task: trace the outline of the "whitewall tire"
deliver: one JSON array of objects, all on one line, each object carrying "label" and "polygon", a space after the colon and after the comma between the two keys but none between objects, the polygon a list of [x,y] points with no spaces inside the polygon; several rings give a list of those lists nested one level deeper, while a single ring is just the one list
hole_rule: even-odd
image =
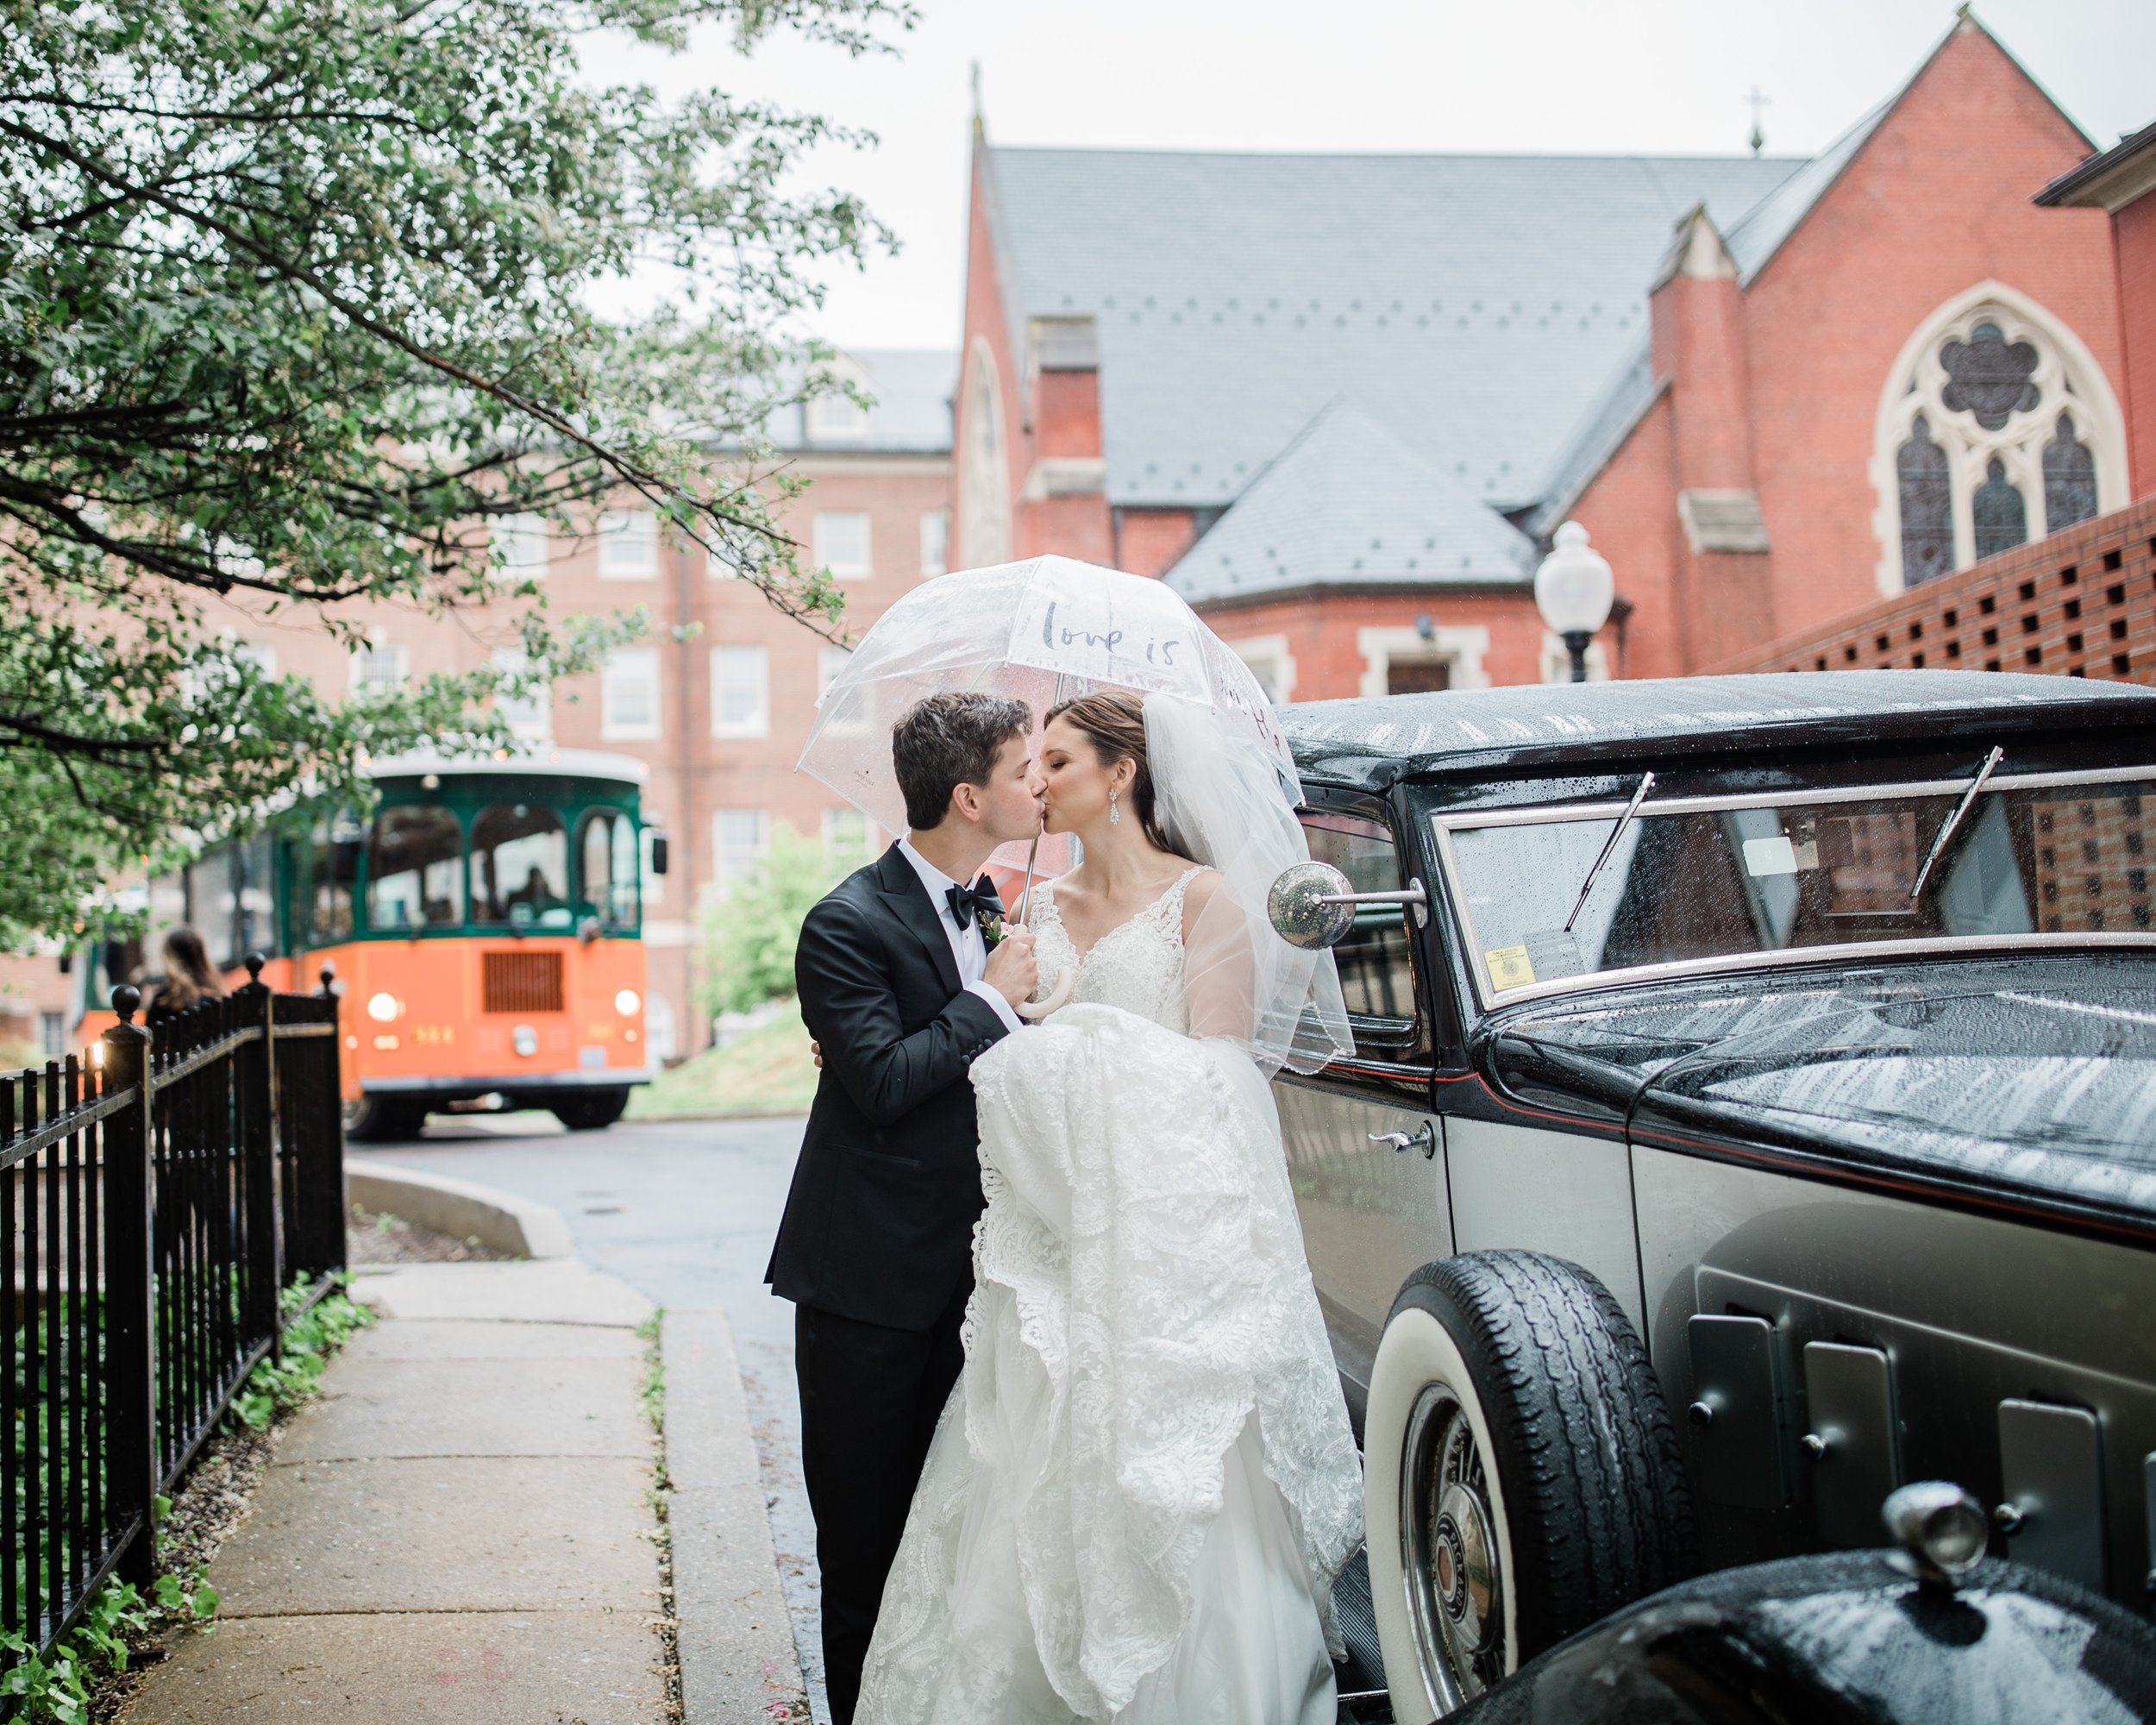
[{"label": "whitewall tire", "polygon": [[1606,1288],[1580,1267],[1539,1253],[1500,1251],[1462,1255],[1423,1267],[1401,1289],[1380,1343],[1369,1388],[1364,1427],[1366,1526],[1372,1603],[1397,1725],[1423,1725],[1472,1701],[1545,1648],[1622,1605],[1684,1578],[1695,1566],[1692,1513],[1674,1432],[1643,1346]]}]

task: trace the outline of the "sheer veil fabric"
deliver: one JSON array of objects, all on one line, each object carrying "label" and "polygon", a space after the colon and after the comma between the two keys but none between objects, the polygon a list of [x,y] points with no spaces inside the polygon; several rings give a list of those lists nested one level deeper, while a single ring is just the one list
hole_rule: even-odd
[{"label": "sheer veil fabric", "polygon": [[[1247,891],[1259,873],[1307,855],[1272,769],[1154,718],[1149,701],[1149,745],[1170,835],[1221,872],[1209,904],[1232,909],[1184,942],[1182,895],[1195,869],[1081,958],[1062,930],[1050,888],[1037,915],[1044,997],[1065,967],[1077,969],[1076,999],[1039,1026],[1001,1040],[974,1064],[986,1210],[977,1226],[965,1370],[942,1417],[883,1599],[857,1716],[862,1725],[1330,1725],[1332,1716],[1331,1586],[1361,1539],[1361,1479],[1351,1429],[1307,1268],[1265,1070],[1318,1052],[1332,963],[1289,963]],[[1207,775],[1213,794],[1185,795],[1188,773]]]}]

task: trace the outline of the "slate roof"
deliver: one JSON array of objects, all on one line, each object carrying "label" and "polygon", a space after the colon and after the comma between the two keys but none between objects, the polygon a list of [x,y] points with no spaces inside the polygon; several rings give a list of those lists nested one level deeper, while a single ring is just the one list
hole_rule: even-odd
[{"label": "slate roof", "polygon": [[872,399],[866,438],[858,440],[810,439],[805,432],[805,407],[796,404],[774,415],[769,434],[780,448],[802,452],[948,453],[952,446],[952,403],[958,372],[958,354],[950,349],[848,349],[841,356],[860,368]]},{"label": "slate roof", "polygon": [[1236,504],[1165,576],[1168,584],[1194,606],[1250,593],[1319,586],[1432,585],[1530,581],[1536,560],[1534,543],[1478,499],[1465,485],[1352,405],[1331,405],[1248,486]]},{"label": "slate roof", "polygon": [[1231,503],[1330,400],[1344,396],[1483,502],[1499,510],[1528,505],[1643,336],[1646,291],[1676,220],[1702,201],[1725,233],[1805,165],[1800,159],[1193,154],[996,147],[987,150],[989,215],[1019,354],[1028,316],[1089,311],[1098,321],[1107,496],[1114,505],[1219,506]]}]

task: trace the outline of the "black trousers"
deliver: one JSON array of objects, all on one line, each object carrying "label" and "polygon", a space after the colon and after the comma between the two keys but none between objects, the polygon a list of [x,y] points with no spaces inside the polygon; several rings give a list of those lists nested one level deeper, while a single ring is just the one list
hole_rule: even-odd
[{"label": "black trousers", "polygon": [[849,1725],[857,1704],[862,1672],[882,1594],[936,1424],[963,1363],[960,1333],[969,1281],[927,1331],[892,1329],[806,1307],[796,1308],[796,1368],[802,1419],[802,1457],[805,1482],[816,1525],[825,1678],[834,1725]]}]

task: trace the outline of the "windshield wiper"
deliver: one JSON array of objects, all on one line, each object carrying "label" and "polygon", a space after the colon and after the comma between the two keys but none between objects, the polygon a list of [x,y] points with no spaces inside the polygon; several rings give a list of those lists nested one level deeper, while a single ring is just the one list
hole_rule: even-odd
[{"label": "windshield wiper", "polygon": [[1934,865],[1938,862],[1977,797],[2003,758],[2002,746],[1994,746],[1959,804],[1943,823],[1924,861],[1908,897],[1913,904],[1919,897]]},{"label": "windshield wiper", "polygon": [[1645,774],[1609,837],[1583,881],[1574,906],[1564,926],[1564,932],[1570,933],[1586,901],[1592,885],[1614,852],[1618,843],[1655,782],[1655,775],[1650,771]]}]

